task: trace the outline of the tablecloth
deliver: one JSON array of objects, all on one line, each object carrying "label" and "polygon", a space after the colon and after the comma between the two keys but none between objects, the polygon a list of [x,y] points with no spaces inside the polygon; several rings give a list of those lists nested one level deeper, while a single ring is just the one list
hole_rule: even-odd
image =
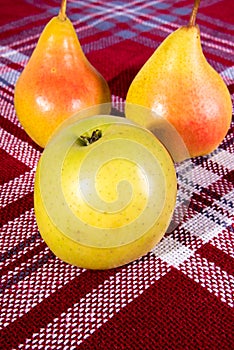
[{"label": "tablecloth", "polygon": [[[55,257],[40,236],[35,219],[33,204],[34,174],[42,149],[35,144],[24,131],[16,116],[13,101],[15,82],[26,64],[46,23],[59,12],[60,0],[24,0],[6,1],[0,0],[0,84],[1,128],[0,132],[1,156],[0,164],[1,244],[0,264],[1,270],[1,285],[0,348],[4,350],[11,349],[148,349],[234,349],[233,315],[234,297],[234,222],[233,218],[234,196],[234,161],[233,122],[222,144],[209,155],[192,159],[192,173],[185,167],[180,170],[182,184],[190,196],[187,213],[173,230],[167,234],[154,249],[140,259],[121,267],[104,271],[92,271],[69,265]],[[152,1],[134,0],[67,0],[67,14],[73,23],[84,51],[91,63],[100,71],[110,86],[113,103],[124,103],[129,85],[136,74],[153,52],[168,34],[188,22],[193,0],[156,0]],[[232,96],[234,91],[234,54],[233,49],[234,21],[232,0],[202,0],[197,18],[201,31],[201,36],[204,53],[210,64],[220,73],[227,85]]]}]

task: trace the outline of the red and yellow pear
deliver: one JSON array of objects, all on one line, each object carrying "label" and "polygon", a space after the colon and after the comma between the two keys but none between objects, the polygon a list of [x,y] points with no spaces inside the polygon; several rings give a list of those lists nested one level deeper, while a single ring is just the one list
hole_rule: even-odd
[{"label": "red and yellow pear", "polygon": [[90,64],[83,51],[72,23],[66,15],[66,0],[62,0],[61,7],[58,16],[52,18],[46,26],[40,36],[38,43],[27,64],[16,83],[14,99],[16,113],[23,127],[30,137],[41,147],[45,147],[54,131],[65,120],[79,111],[92,106],[111,102],[110,90],[106,81],[100,73]]},{"label": "red and yellow pear", "polygon": [[[231,122],[232,112],[232,104],[230,95],[227,87],[222,78],[207,61],[203,53],[200,37],[200,31],[198,26],[195,22],[200,0],[195,0],[193,10],[188,25],[183,26],[170,34],[155,51],[138,73],[132,82],[127,93],[126,102],[129,104],[137,104],[146,107],[153,112],[150,116],[149,112],[146,117],[137,115],[131,112],[131,107],[126,112],[127,117],[150,129],[153,133],[158,127],[163,127],[163,120],[169,122],[177,131],[183,140],[188,150],[189,157],[193,157],[206,155],[215,150],[223,140],[227,133]],[[183,160],[184,156],[182,155],[177,157],[178,162]],[[176,141],[173,147],[176,148]]]}]

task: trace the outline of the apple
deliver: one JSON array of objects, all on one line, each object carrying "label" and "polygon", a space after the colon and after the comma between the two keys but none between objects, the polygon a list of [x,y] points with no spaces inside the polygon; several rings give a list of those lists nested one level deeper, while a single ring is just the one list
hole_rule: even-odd
[{"label": "apple", "polygon": [[167,150],[163,145],[151,132],[127,119],[118,116],[98,115],[81,119],[75,119],[56,133],[51,139],[41,155],[35,174],[34,205],[37,224],[42,237],[54,254],[65,262],[84,268],[93,269],[107,269],[121,266],[134,260],[149,252],[161,239],[165,233],[170,223],[176,203],[177,185],[176,173],[173,161]]}]

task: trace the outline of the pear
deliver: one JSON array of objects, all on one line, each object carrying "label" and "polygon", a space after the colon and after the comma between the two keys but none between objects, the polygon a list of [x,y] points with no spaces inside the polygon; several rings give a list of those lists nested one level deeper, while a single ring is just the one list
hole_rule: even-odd
[{"label": "pear", "polygon": [[14,103],[17,116],[23,127],[30,137],[39,145],[44,148],[52,135],[62,122],[77,112],[94,105],[98,105],[111,102],[111,95],[107,82],[99,72],[90,64],[83,51],[72,23],[66,15],[66,0],[62,0],[60,10],[58,16],[52,18],[46,26],[41,34],[37,44],[26,66],[16,82],[14,97]]},{"label": "pear", "polygon": [[[162,123],[163,119],[173,126],[178,132],[186,146],[188,151],[188,158],[206,155],[212,152],[218,147],[225,137],[230,126],[232,115],[232,104],[230,95],[226,85],[221,77],[207,61],[203,53],[201,43],[199,26],[195,23],[200,0],[195,0],[191,16],[188,25],[180,27],[169,35],[159,46],[134,78],[127,93],[126,100],[126,105],[137,104],[146,107],[152,111],[151,116],[142,114],[142,118],[131,112],[131,108],[126,109],[126,117],[140,123],[154,132]],[[185,160],[184,154],[177,155],[177,161]],[[171,147],[176,148],[176,141],[172,146],[173,140],[170,140]]]}]

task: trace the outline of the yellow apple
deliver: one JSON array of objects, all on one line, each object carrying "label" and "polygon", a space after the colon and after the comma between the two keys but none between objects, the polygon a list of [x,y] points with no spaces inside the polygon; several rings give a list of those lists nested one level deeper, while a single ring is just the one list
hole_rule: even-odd
[{"label": "yellow apple", "polygon": [[151,250],[161,239],[169,226],[176,203],[177,185],[176,173],[171,156],[161,142],[148,130],[124,118],[107,115],[99,115],[79,120],[75,120],[55,134],[44,150],[38,165],[35,178],[34,203],[36,219],[42,237],[55,255],[64,261],[80,267],[92,269],[107,269],[117,267],[137,259]]}]

